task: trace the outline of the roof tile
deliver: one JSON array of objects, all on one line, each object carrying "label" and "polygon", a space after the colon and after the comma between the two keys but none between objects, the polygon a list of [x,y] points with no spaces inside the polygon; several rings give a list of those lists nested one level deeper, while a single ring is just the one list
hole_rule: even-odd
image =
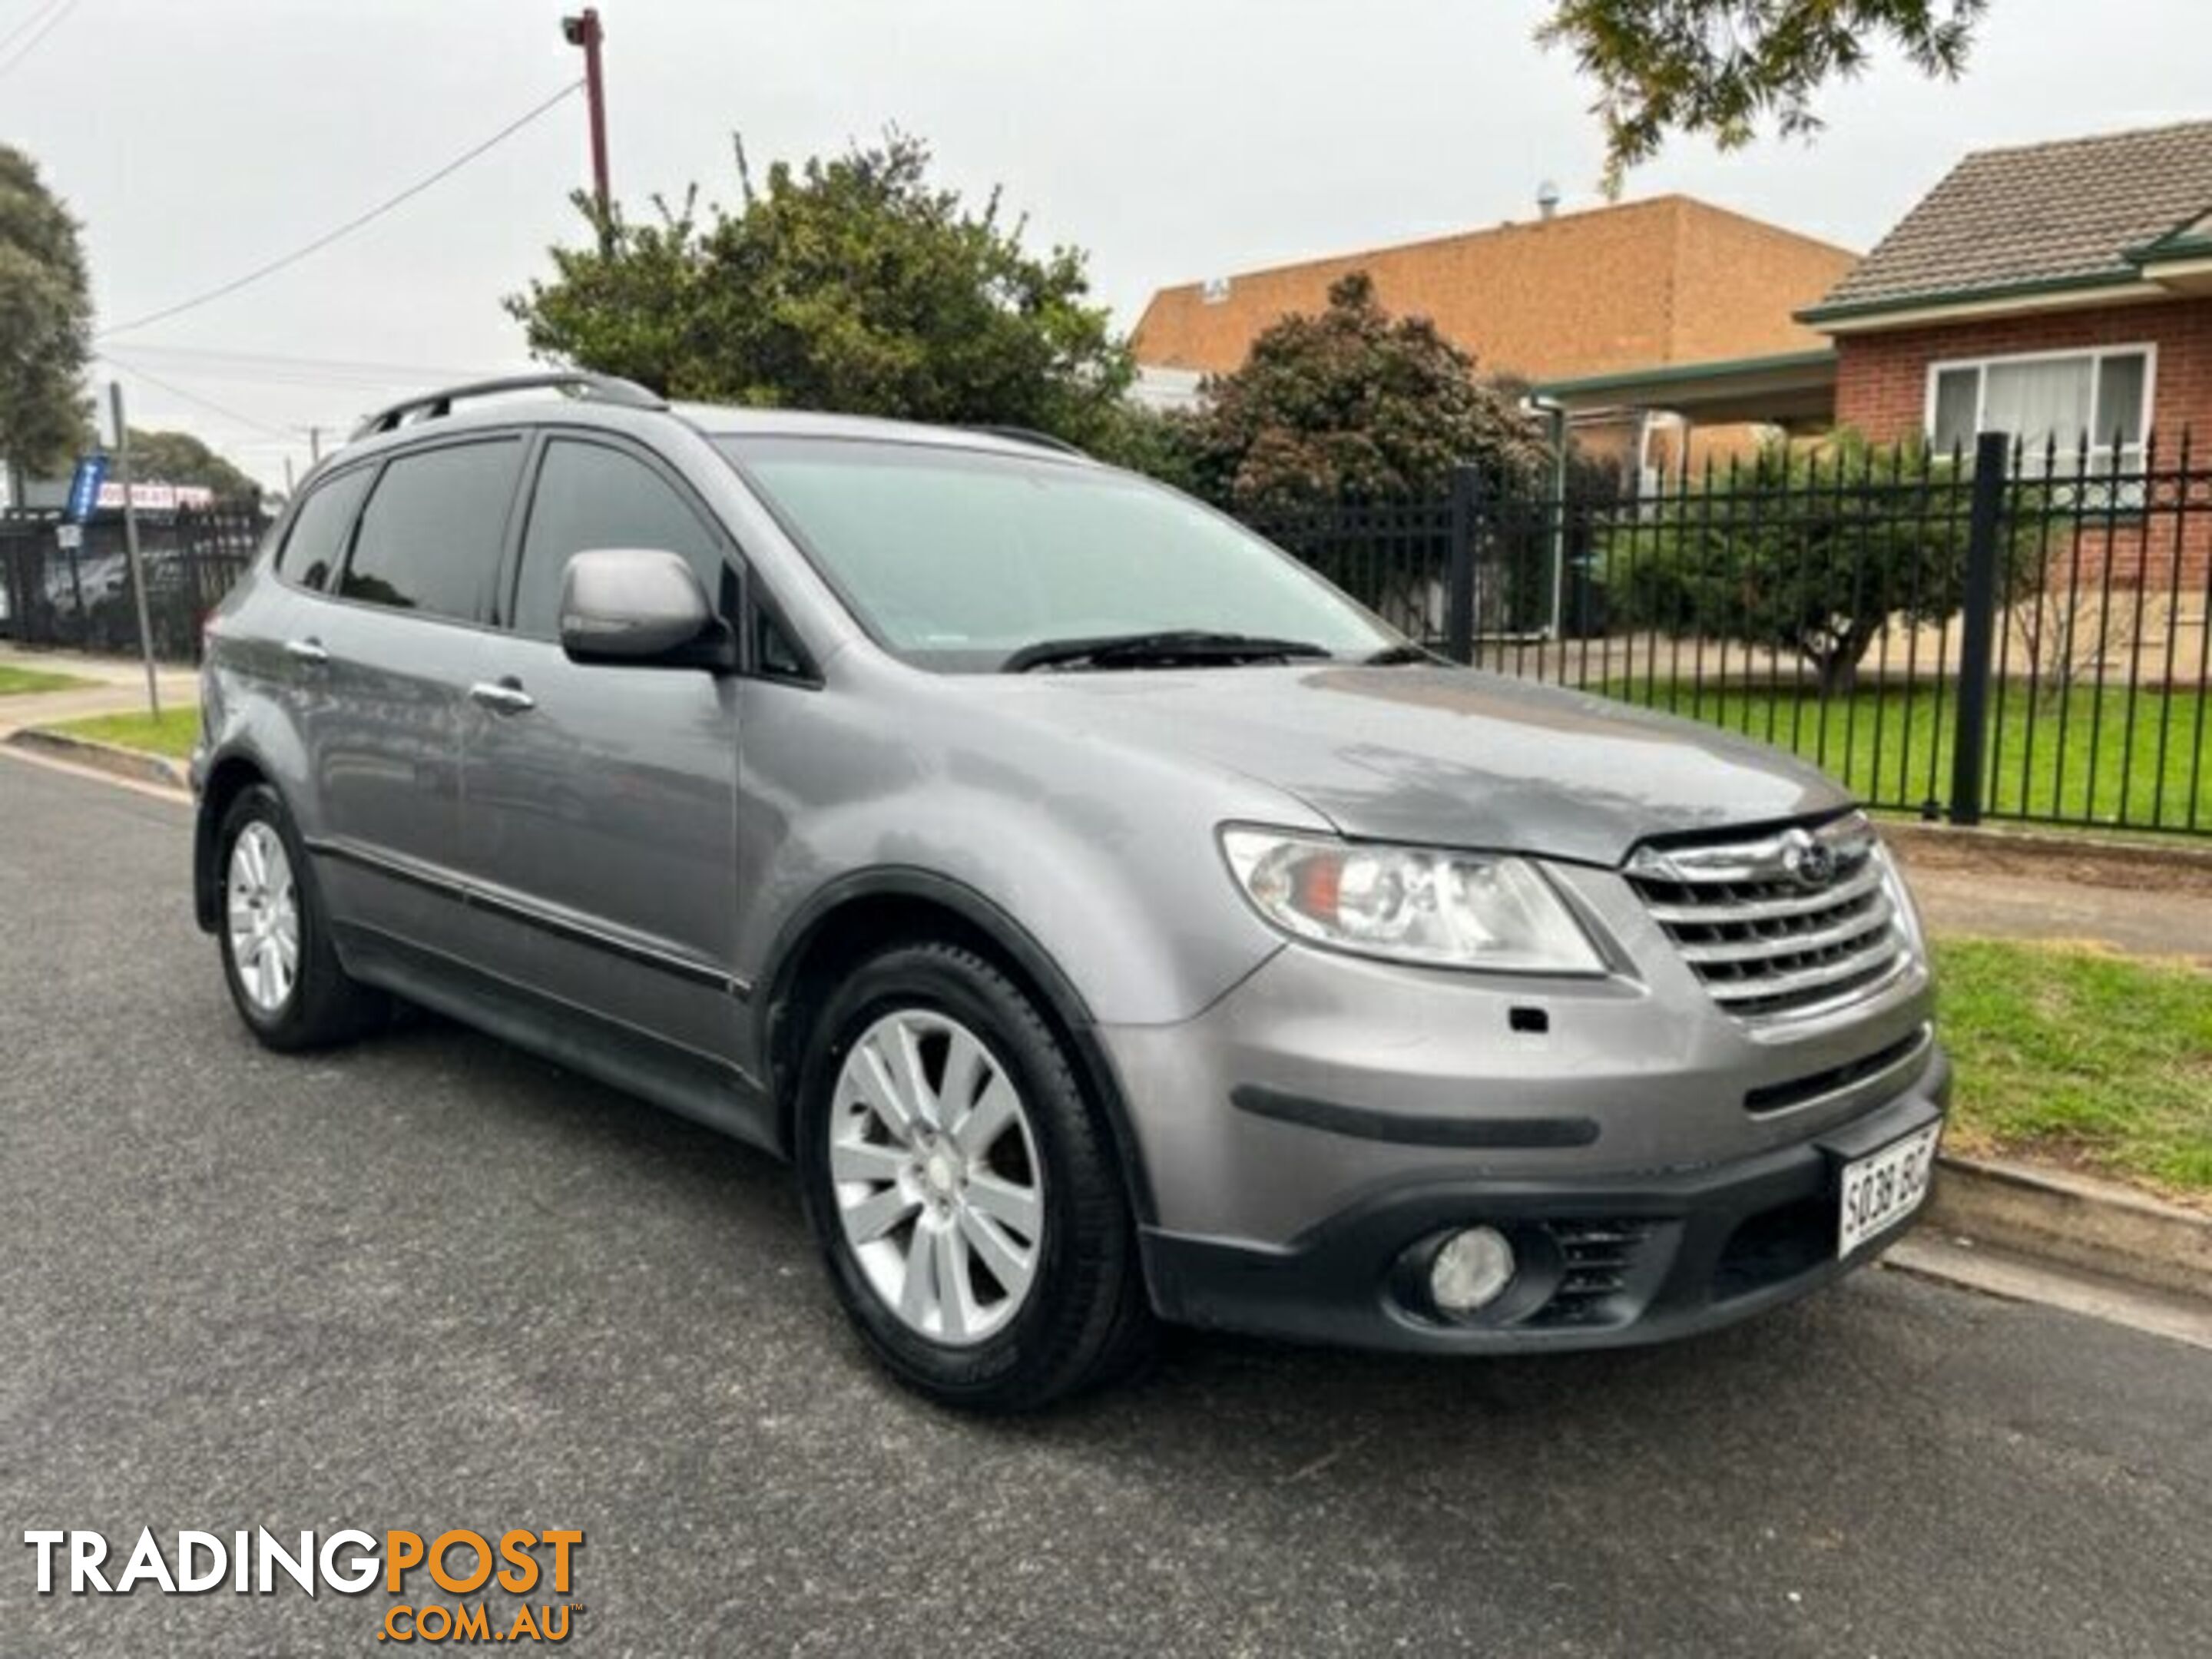
[{"label": "roof tile", "polygon": [[2212,120],[1971,154],[1960,162],[1808,315],[2034,283],[2124,277],[2134,270],[2124,255],[2212,209]]}]

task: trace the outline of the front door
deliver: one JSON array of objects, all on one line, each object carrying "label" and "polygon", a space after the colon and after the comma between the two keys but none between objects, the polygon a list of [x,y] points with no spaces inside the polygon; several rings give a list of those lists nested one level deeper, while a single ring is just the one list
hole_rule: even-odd
[{"label": "front door", "polygon": [[738,588],[733,550],[679,481],[645,452],[608,438],[561,434],[546,440],[535,468],[507,629],[488,640],[464,732],[465,864],[481,914],[473,923],[491,969],[509,981],[714,1060],[730,1060],[739,1024],[731,984],[738,885],[736,856],[738,680],[702,669],[574,664],[557,643],[562,572],[574,553],[597,549],[649,548],[677,552],[693,566],[714,602],[734,619]]}]

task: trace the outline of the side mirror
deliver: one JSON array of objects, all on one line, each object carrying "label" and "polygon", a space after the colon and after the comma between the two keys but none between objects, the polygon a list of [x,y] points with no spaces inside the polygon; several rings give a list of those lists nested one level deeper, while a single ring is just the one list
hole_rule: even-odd
[{"label": "side mirror", "polygon": [[560,611],[561,641],[566,654],[577,662],[724,668],[734,665],[731,631],[718,621],[695,573],[679,555],[659,550],[619,549],[580,552],[564,568]]}]

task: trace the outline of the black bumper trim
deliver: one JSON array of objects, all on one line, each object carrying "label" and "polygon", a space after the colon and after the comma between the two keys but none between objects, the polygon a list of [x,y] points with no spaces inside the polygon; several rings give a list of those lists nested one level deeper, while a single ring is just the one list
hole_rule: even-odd
[{"label": "black bumper trim", "polygon": [[442,896],[464,907],[478,908],[579,945],[594,949],[684,981],[720,991],[741,1001],[750,996],[751,982],[715,965],[649,942],[637,939],[415,859],[375,851],[343,837],[309,837],[304,842],[310,854],[345,863]]},{"label": "black bumper trim", "polygon": [[[1164,1318],[1196,1326],[1376,1350],[1459,1354],[1618,1346],[1655,1342],[1729,1324],[1803,1294],[1875,1258],[1911,1227],[1908,1219],[1843,1259],[1829,1254],[1780,1278],[1747,1287],[1723,1271],[1732,1241],[1747,1224],[1791,1206],[1823,1206],[1832,1218],[1840,1165],[1943,1118],[1950,1090],[1949,1066],[1939,1049],[1913,1085],[1856,1118],[1800,1142],[1722,1165],[1588,1181],[1466,1180],[1395,1188],[1354,1205],[1279,1247],[1146,1229],[1142,1243],[1155,1305]],[[1606,1323],[1553,1326],[1534,1322],[1450,1323],[1420,1316],[1392,1293],[1397,1263],[1408,1249],[1454,1228],[1486,1222],[1510,1228],[1598,1215],[1650,1220],[1651,1254],[1620,1316]]]},{"label": "black bumper trim", "polygon": [[1487,1149],[1533,1149],[1575,1147],[1595,1144],[1601,1131],[1596,1121],[1585,1117],[1542,1117],[1502,1119],[1456,1119],[1403,1114],[1345,1105],[1247,1084],[1231,1091],[1231,1103],[1246,1113],[1352,1138],[1407,1145]]}]

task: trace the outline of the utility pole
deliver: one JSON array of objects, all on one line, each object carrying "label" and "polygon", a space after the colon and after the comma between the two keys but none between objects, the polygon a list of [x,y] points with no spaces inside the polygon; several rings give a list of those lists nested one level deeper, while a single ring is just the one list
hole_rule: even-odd
[{"label": "utility pole", "polygon": [[563,37],[570,46],[580,47],[585,54],[586,96],[595,202],[603,227],[607,223],[611,209],[602,66],[603,27],[596,7],[587,7],[579,15],[562,18]]},{"label": "utility pole", "polygon": [[310,442],[311,456],[311,465],[319,463],[320,457],[320,434],[323,428],[319,425],[310,425],[306,429]]},{"label": "utility pole", "polygon": [[115,431],[119,478],[123,496],[127,559],[134,592],[137,627],[151,714],[157,722],[161,715],[135,504],[133,472],[123,391],[118,380],[110,380],[111,407]]}]

